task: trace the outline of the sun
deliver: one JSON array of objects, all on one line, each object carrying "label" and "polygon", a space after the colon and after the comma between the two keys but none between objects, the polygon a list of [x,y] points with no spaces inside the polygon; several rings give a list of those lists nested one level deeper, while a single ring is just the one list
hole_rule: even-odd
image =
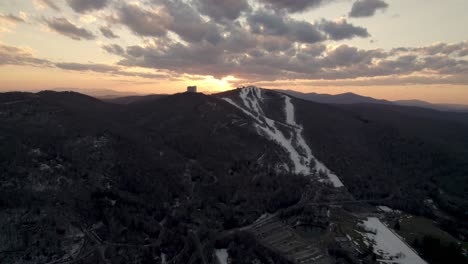
[{"label": "sun", "polygon": [[220,92],[233,89],[235,88],[233,82],[241,80],[231,75],[224,77],[220,79],[212,77],[211,76],[204,81],[204,86],[211,92]]}]

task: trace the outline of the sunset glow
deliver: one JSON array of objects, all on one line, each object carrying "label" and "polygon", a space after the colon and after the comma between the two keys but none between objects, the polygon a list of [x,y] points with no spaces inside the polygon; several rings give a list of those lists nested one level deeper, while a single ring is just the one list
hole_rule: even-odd
[{"label": "sunset glow", "polygon": [[130,2],[117,0],[84,1],[74,0],[22,0],[18,1],[1,1],[0,6],[0,91],[22,90],[29,91],[60,88],[77,89],[109,89],[140,94],[182,92],[187,85],[198,85],[201,91],[210,93],[228,90],[244,85],[255,85],[263,87],[333,94],[349,92],[391,100],[404,99],[420,99],[432,102],[468,104],[468,44],[466,30],[468,2],[460,0],[440,1],[408,1],[398,0],[387,2],[379,0],[363,1],[299,1],[289,5],[283,1],[263,0],[221,1],[195,0],[139,0]]}]

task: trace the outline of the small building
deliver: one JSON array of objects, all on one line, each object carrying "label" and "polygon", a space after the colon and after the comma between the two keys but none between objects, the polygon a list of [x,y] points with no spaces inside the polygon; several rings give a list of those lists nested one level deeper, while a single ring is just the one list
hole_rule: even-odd
[{"label": "small building", "polygon": [[188,86],[187,88],[187,92],[190,93],[197,93],[197,86]]}]

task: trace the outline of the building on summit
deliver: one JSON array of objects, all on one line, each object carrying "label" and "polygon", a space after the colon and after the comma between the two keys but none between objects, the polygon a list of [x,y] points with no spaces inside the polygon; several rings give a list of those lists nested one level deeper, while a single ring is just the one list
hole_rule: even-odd
[{"label": "building on summit", "polygon": [[187,92],[190,93],[197,93],[197,86],[188,86],[187,88]]}]

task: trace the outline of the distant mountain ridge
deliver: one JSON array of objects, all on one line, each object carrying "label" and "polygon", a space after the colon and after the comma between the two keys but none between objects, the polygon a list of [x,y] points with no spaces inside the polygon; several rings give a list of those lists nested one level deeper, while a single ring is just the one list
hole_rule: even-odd
[{"label": "distant mountain ridge", "polygon": [[399,101],[394,101],[394,103],[403,106],[411,106],[427,108],[443,111],[467,112],[468,112],[468,105],[454,104],[433,104],[420,100],[397,100]]},{"label": "distant mountain ridge", "polygon": [[167,94],[152,94],[150,95],[130,96],[111,98],[100,98],[104,101],[111,103],[125,105],[142,102],[146,101],[150,101],[162,98],[168,96]]},{"label": "distant mountain ridge", "polygon": [[288,90],[275,90],[301,99],[322,103],[333,104],[346,104],[367,103],[390,104],[392,104],[392,102],[385,100],[381,100],[370,97],[363,96],[356,94],[350,92],[341,94],[333,95],[328,94],[310,93],[304,93],[296,91]]},{"label": "distant mountain ridge", "polygon": [[276,89],[276,91],[280,92],[302,99],[315,102],[329,104],[353,104],[366,103],[375,104],[396,105],[405,106],[426,108],[431,109],[442,111],[461,112],[468,112],[468,105],[454,104],[433,104],[425,101],[419,100],[403,100],[391,101],[364,96],[349,92],[341,94],[333,95],[329,94],[309,93],[304,93],[296,91],[290,90],[286,90]]}]

